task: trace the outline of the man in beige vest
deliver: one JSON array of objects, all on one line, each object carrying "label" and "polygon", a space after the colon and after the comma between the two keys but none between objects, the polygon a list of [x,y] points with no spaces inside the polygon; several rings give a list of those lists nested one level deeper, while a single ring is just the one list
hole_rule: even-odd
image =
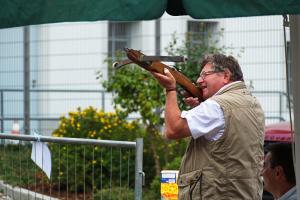
[{"label": "man in beige vest", "polygon": [[178,198],[181,200],[256,200],[261,199],[262,193],[262,183],[260,173],[262,169],[263,151],[264,115],[262,108],[256,98],[252,96],[246,87],[243,78],[243,74],[237,61],[231,56],[227,56],[220,54],[205,56],[201,65],[202,69],[197,82],[201,87],[205,101],[201,102],[194,98],[188,98],[184,101],[189,105],[195,106],[190,110],[181,112],[178,106],[176,90],[176,81],[170,72],[166,69],[165,74],[153,73],[154,76],[166,90],[165,119],[165,134],[168,139],[177,139],[190,137],[190,142],[181,163],[178,182],[179,188],[179,194]]}]

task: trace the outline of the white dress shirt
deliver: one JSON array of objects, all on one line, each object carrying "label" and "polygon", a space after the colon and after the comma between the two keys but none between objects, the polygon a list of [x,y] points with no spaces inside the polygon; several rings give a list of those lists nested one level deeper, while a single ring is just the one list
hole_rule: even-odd
[{"label": "white dress shirt", "polygon": [[216,101],[208,99],[199,105],[188,111],[183,111],[181,115],[181,117],[186,119],[191,133],[193,138],[196,139],[204,135],[206,139],[215,141],[216,140],[220,138],[223,134],[224,130],[224,124],[225,124],[223,111],[222,111],[220,106]]},{"label": "white dress shirt", "polygon": [[[220,106],[216,101],[209,99],[206,100],[199,105],[188,111],[182,111],[181,116],[181,117],[186,119],[192,136],[195,139],[200,138],[198,137],[204,136],[207,140],[214,141],[218,140],[223,134],[224,133],[225,123],[224,114]],[[215,95],[219,94],[222,91],[226,88],[233,84],[240,82],[241,81],[237,81],[226,85],[221,88]]]}]

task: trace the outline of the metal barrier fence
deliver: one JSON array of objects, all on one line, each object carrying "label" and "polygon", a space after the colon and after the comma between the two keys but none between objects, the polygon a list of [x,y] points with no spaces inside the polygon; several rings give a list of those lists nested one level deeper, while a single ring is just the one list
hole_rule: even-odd
[{"label": "metal barrier fence", "polygon": [[[263,109],[265,113],[266,122],[269,123],[275,123],[281,121],[289,121],[289,113],[288,102],[287,93],[280,91],[252,91],[252,94],[258,98],[262,105]],[[291,105],[293,108],[293,103],[291,98]]]},{"label": "metal barrier fence", "polygon": [[[32,130],[36,129],[47,135],[51,135],[52,131],[58,127],[59,117],[64,113],[68,113],[69,111],[73,111],[78,107],[92,106],[100,108],[105,111],[113,111],[113,108],[109,106],[112,100],[110,94],[109,94],[102,90],[47,90],[31,89],[30,94],[31,98],[30,105],[26,105],[25,101],[23,101],[23,95],[24,91],[21,89],[2,89],[0,92],[0,132],[10,132],[14,121],[18,121],[21,133],[24,133],[27,126],[27,130]],[[251,91],[261,102],[266,115],[267,122],[270,123],[289,120],[288,114],[286,93],[279,91]],[[30,113],[25,113],[25,108],[26,106],[30,107]],[[136,116],[130,116],[133,118]]]},{"label": "metal barrier fence", "polygon": [[[14,121],[18,121],[21,131],[38,129],[46,135],[51,135],[52,131],[57,128],[59,119],[62,115],[75,110],[79,107],[83,107],[92,106],[100,108],[104,111],[112,111],[110,94],[102,90],[73,90],[51,89],[43,90],[45,89],[32,89],[29,91],[30,101],[24,101],[24,89],[0,89],[0,127],[1,132],[9,132],[11,129]],[[27,131],[27,134],[31,133]]]},{"label": "metal barrier fence", "polygon": [[[50,137],[42,136],[38,137],[26,135],[0,134],[1,143],[0,148],[0,187],[0,192],[6,196],[6,199],[22,199],[26,200],[33,199],[88,199],[131,199],[140,200],[142,197],[143,171],[143,140],[139,138],[135,142],[123,141],[116,141],[74,138],[68,138]],[[48,145],[52,155],[52,169],[50,181],[46,176],[33,162],[30,158],[32,148],[31,141],[46,142]],[[131,149],[136,149],[133,153]]]}]

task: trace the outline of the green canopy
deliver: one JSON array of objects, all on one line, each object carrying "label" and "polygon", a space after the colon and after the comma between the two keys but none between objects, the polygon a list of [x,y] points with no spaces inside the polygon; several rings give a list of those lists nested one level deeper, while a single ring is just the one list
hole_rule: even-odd
[{"label": "green canopy", "polygon": [[1,1],[0,12],[0,28],[49,23],[62,22],[88,21],[107,20],[125,21],[142,20],[150,20],[160,18],[164,12],[167,6],[167,0],[5,0]]},{"label": "green canopy", "polygon": [[300,0],[211,0],[18,0],[2,0],[0,10],[0,28],[4,28],[38,24],[61,22],[89,21],[106,20],[125,21],[148,20],[156,19],[161,17],[165,11],[171,15],[183,15],[187,14],[196,19],[219,18],[232,17],[268,15],[289,14],[300,14]]},{"label": "green canopy", "polygon": [[234,17],[253,16],[270,15],[293,14],[300,14],[300,0],[182,0],[187,13],[192,17],[198,19],[217,18]]}]

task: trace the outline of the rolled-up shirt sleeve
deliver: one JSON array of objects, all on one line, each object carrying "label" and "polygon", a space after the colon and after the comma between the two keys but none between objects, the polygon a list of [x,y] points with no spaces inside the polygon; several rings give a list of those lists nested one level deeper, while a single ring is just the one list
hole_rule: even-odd
[{"label": "rolled-up shirt sleeve", "polygon": [[204,135],[207,139],[212,140],[216,140],[220,138],[223,134],[225,125],[224,114],[220,106],[216,101],[208,99],[192,109],[188,111],[182,111],[181,116],[181,117],[186,119],[191,133],[193,138],[196,139]]}]

